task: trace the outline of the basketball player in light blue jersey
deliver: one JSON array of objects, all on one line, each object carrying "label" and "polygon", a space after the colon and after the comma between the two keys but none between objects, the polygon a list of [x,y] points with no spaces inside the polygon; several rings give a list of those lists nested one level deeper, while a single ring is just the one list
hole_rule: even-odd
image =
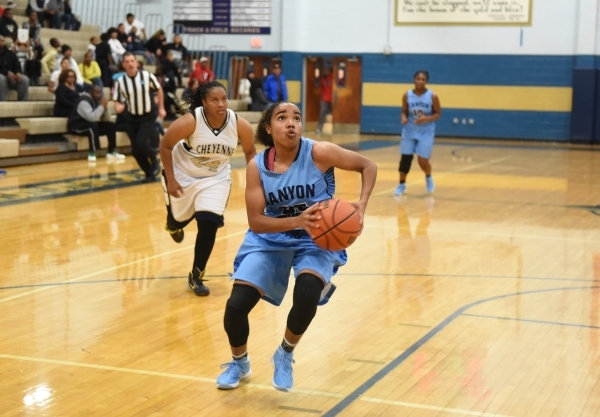
[{"label": "basketball player in light blue jersey", "polygon": [[261,298],[277,306],[281,303],[288,287],[289,276],[293,266],[295,281],[292,307],[289,314],[283,340],[272,358],[274,369],[273,386],[280,391],[289,391],[293,385],[292,365],[294,349],[315,315],[319,304],[324,304],[335,288],[331,284],[331,278],[347,260],[346,251],[329,251],[319,248],[311,238],[317,231],[319,216],[318,202],[332,198],[335,191],[334,168],[361,173],[362,183],[359,201],[356,205],[362,222],[369,197],[375,184],[377,167],[374,162],[358,154],[328,142],[318,142],[302,137],[301,113],[296,105],[284,102],[271,105],[263,114],[257,129],[256,140],[269,148],[249,162],[246,174],[246,187],[245,196],[248,220],[250,227],[234,261],[233,288],[225,308],[224,324],[233,357],[232,361],[221,366],[227,369],[216,379],[218,389],[232,389],[238,387],[239,381],[251,375],[247,346],[249,331],[248,315]]},{"label": "basketball player in light blue jersey", "polygon": [[403,124],[401,144],[400,148],[401,156],[399,167],[400,177],[398,187],[394,190],[394,195],[400,195],[406,191],[406,176],[410,170],[414,153],[418,155],[418,162],[426,177],[426,188],[429,193],[433,192],[435,187],[431,173],[432,169],[429,160],[431,156],[435,133],[435,121],[441,116],[441,108],[438,96],[426,87],[429,75],[427,71],[421,70],[415,73],[414,78],[415,88],[404,94],[401,116],[401,123]]}]

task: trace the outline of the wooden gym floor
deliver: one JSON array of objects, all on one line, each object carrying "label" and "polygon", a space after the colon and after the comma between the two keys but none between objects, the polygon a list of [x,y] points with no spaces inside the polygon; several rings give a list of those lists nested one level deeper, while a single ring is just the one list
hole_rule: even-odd
[{"label": "wooden gym floor", "polygon": [[[218,391],[214,385],[222,364],[231,360],[221,319],[231,286],[227,274],[247,226],[243,200],[244,178],[241,156],[234,158],[233,187],[224,227],[220,231],[207,271],[211,296],[199,299],[185,289],[192,258],[196,225],[187,227],[185,240],[178,246],[163,229],[165,213],[161,184],[137,185],[139,174],[130,155],[123,165],[109,165],[101,157],[94,168],[80,161],[10,168],[7,176],[0,179],[0,330],[0,416],[420,416],[551,417],[600,416],[600,147],[509,142],[437,140],[432,161],[437,189],[432,197],[425,193],[423,177],[415,163],[408,180],[408,193],[400,199],[391,195],[397,184],[397,140],[367,136],[333,136],[333,140],[360,151],[377,162],[380,174],[368,209],[364,233],[349,250],[349,262],[333,280],[339,287],[329,304],[321,308],[295,353],[295,390],[286,394],[272,389],[270,357],[281,340],[291,302],[289,293],[280,309],[262,301],[251,314],[250,352],[253,376],[234,391]],[[358,174],[336,172],[338,198],[355,199],[359,189]]]}]

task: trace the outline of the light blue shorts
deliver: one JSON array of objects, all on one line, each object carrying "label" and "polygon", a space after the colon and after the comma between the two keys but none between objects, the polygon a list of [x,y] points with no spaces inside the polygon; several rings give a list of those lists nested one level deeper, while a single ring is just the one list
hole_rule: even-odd
[{"label": "light blue shorts", "polygon": [[314,271],[324,279],[325,283],[329,284],[332,276],[336,274],[339,267],[345,265],[347,261],[346,251],[327,251],[318,247],[304,231],[297,231],[268,234],[255,234],[249,229],[234,261],[234,272],[232,279],[247,282],[259,288],[264,292],[263,299],[277,306],[281,304],[288,287],[289,275],[293,266],[295,279],[302,270]]},{"label": "light blue shorts", "polygon": [[430,159],[434,142],[433,138],[429,139],[413,139],[403,136],[401,140],[400,149],[400,153],[406,155],[412,155],[416,153],[419,156],[426,159]]}]

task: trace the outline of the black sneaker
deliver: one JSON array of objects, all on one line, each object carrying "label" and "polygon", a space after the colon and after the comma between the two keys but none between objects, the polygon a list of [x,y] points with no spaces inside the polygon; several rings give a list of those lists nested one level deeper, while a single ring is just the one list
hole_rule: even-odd
[{"label": "black sneaker", "polygon": [[156,176],[152,175],[153,176],[147,176],[142,179],[141,182],[143,184],[153,183],[157,181],[157,180]]},{"label": "black sneaker", "polygon": [[203,278],[205,271],[200,271],[199,268],[194,268],[194,270],[189,273],[188,282],[189,287],[193,291],[195,295],[200,296],[206,296],[210,294],[209,288],[202,283],[205,281]]},{"label": "black sneaker", "polygon": [[155,177],[159,175],[161,171],[161,165],[159,160],[157,159],[156,158],[152,164],[152,173]]},{"label": "black sneaker", "polygon": [[165,225],[165,230],[169,233],[171,237],[176,243],[180,243],[183,241],[184,237],[184,230],[182,229],[177,229],[173,230],[168,227],[168,225]]}]

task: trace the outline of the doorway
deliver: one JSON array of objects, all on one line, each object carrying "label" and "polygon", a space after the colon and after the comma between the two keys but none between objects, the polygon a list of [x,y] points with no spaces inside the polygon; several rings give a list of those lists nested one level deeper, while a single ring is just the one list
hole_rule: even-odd
[{"label": "doorway", "polygon": [[304,130],[311,132],[317,129],[319,119],[321,96],[321,81],[326,68],[331,68],[333,77],[332,106],[332,114],[326,118],[322,133],[360,133],[360,120],[362,89],[362,67],[360,58],[352,57],[306,57],[305,62],[303,107],[304,121]]}]

